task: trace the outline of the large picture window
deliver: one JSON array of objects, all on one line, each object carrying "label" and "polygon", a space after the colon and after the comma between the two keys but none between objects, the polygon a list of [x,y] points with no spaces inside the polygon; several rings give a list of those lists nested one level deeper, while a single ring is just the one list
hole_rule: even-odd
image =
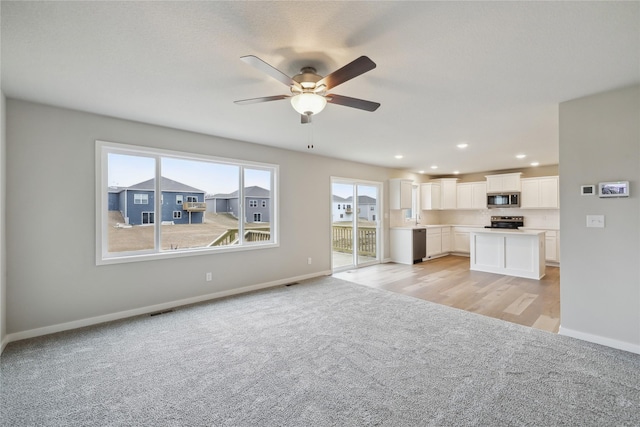
[{"label": "large picture window", "polygon": [[[96,145],[97,193],[97,263],[101,264],[236,250],[258,249],[277,245],[277,165],[263,164],[230,159],[98,141]],[[257,204],[257,198],[261,200],[260,208]]]}]

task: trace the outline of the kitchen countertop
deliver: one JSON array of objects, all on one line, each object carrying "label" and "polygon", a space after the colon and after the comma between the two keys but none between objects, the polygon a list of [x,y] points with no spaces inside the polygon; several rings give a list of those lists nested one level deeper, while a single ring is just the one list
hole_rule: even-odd
[{"label": "kitchen countertop", "polygon": [[[407,230],[423,228],[428,229],[428,228],[449,227],[474,228],[479,228],[489,230],[506,230],[504,229],[497,229],[485,228],[485,225],[479,225],[457,224],[441,224],[429,225],[421,224],[415,225],[409,225],[397,227],[390,227],[390,229]],[[524,231],[538,230],[547,231],[559,231],[559,228],[537,227],[520,227],[519,230]]]},{"label": "kitchen countertop", "polygon": [[544,231],[527,230],[519,229],[494,228],[493,228],[484,228],[472,231],[476,233],[499,234],[508,234],[529,235],[538,235],[546,233]]},{"label": "kitchen countertop", "polygon": [[396,227],[390,227],[390,229],[412,229],[421,228],[426,229],[430,228],[453,227],[477,228],[484,228],[484,225],[456,225],[446,224],[430,225],[421,224],[417,225],[406,226]]}]

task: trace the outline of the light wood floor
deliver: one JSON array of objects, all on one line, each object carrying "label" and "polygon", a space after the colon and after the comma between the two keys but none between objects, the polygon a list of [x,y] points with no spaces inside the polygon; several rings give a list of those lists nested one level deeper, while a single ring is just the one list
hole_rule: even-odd
[{"label": "light wood floor", "polygon": [[336,273],[334,277],[360,284],[408,295],[441,304],[535,328],[557,333],[560,322],[560,298],[559,267],[546,267],[546,276],[540,280],[527,279],[469,270],[469,258],[450,255],[440,258],[412,265],[387,263]]}]

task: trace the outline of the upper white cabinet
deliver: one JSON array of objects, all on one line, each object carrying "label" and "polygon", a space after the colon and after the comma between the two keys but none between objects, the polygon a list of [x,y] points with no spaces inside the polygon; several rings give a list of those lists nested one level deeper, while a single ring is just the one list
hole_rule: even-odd
[{"label": "upper white cabinet", "polygon": [[412,209],[412,187],[413,183],[411,180],[401,179],[389,179],[389,187],[390,201],[389,203],[390,209]]},{"label": "upper white cabinet", "polygon": [[548,208],[555,209],[559,208],[559,176],[551,176],[549,177],[526,178],[521,180],[521,208]]},{"label": "upper white cabinet", "polygon": [[487,193],[508,192],[521,192],[521,173],[510,173],[508,174],[504,174],[492,175],[486,176],[487,181],[486,182],[487,186],[486,191]]},{"label": "upper white cabinet", "polygon": [[461,183],[457,184],[457,209],[485,209],[487,201],[486,198],[487,190],[487,186],[486,182],[471,182],[467,183]]},{"label": "upper white cabinet", "polygon": [[457,205],[457,178],[444,178],[436,180],[441,183],[441,209],[456,209]]},{"label": "upper white cabinet", "polygon": [[420,185],[421,194],[421,210],[434,210],[441,209],[441,184],[433,182],[425,183]]},{"label": "upper white cabinet", "polygon": [[444,178],[433,180],[427,183],[421,184],[421,210],[452,209],[456,209],[457,203],[457,178]]}]

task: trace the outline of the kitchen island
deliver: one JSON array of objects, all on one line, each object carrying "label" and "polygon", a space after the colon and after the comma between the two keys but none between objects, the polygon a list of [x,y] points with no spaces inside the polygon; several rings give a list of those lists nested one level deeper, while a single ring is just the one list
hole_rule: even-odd
[{"label": "kitchen island", "polygon": [[470,233],[470,269],[474,270],[534,279],[541,279],[545,273],[545,231],[515,230],[504,230],[490,229],[480,230],[476,229]]}]

